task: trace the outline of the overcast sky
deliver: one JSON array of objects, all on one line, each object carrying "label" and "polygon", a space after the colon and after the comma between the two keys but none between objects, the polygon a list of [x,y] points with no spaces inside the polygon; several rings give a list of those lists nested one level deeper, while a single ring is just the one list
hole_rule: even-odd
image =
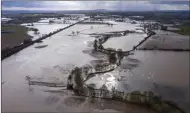
[{"label": "overcast sky", "polygon": [[2,10],[45,10],[52,11],[71,10],[90,10],[99,9],[114,10],[133,11],[143,11],[162,10],[189,10],[189,5],[190,1],[189,0],[183,1],[175,1],[171,0],[167,1],[162,1],[158,2],[158,0],[155,0],[151,1],[27,1],[2,1]]}]

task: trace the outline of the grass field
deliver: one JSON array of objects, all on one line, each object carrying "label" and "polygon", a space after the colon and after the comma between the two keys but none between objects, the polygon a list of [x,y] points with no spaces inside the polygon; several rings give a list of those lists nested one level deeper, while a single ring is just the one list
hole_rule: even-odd
[{"label": "grass field", "polygon": [[11,47],[21,44],[25,39],[29,39],[30,37],[31,36],[27,35],[28,28],[24,27],[25,26],[13,25],[2,25],[1,28],[1,41],[2,43],[1,50],[5,49],[7,47]]},{"label": "grass field", "polygon": [[184,35],[189,35],[190,37],[190,26],[186,25],[188,26],[181,26],[179,31],[175,31],[178,33]]}]

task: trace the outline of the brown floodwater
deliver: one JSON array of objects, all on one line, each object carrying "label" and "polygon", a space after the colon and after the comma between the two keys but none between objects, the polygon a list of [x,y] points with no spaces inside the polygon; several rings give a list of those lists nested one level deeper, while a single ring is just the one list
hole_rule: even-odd
[{"label": "brown floodwater", "polygon": [[189,108],[188,106],[190,105],[189,98],[189,68],[190,70],[189,61],[189,52],[176,52],[154,51],[140,51],[138,50],[134,52],[134,55],[132,55],[124,57],[122,61],[121,60],[121,65],[114,70],[114,71],[103,74],[100,74],[95,76],[86,82],[88,84],[95,84],[94,88],[101,88],[104,83],[108,90],[111,90],[112,87],[116,87],[116,89],[120,91],[131,92],[137,90],[142,92],[145,91],[153,91],[156,95],[160,95],[164,100],[170,100],[174,102],[187,112],[189,112]]},{"label": "brown floodwater", "polygon": [[[93,99],[89,100],[88,98],[72,96],[71,92],[60,91],[63,88],[54,88],[42,86],[29,86],[27,80],[25,80],[25,76],[30,76],[35,79],[39,81],[50,82],[63,82],[65,85],[67,82],[67,78],[70,70],[75,66],[81,66],[87,64],[89,64],[92,60],[96,60],[97,58],[84,52],[84,51],[92,48],[88,46],[95,39],[87,35],[81,34],[77,36],[68,36],[71,32],[80,29],[85,29],[90,28],[91,25],[76,25],[59,33],[58,33],[53,36],[46,39],[41,43],[35,44],[7,58],[2,61],[2,82],[6,82],[2,86],[2,111],[5,112],[73,112],[95,111],[114,112],[119,111],[135,113],[142,113],[140,112],[148,113],[153,111],[134,105],[130,105],[120,102],[111,101],[98,99]],[[48,90],[59,90],[59,93],[46,92]],[[40,49],[34,48],[41,45],[49,45]]]},{"label": "brown floodwater", "polygon": [[155,49],[153,48],[166,49],[190,49],[190,40],[189,36],[186,36],[171,32],[167,31],[157,30],[154,32],[157,34],[152,36],[147,40],[140,46],[138,47],[140,48]]},{"label": "brown floodwater", "polygon": [[132,63],[134,65],[133,66],[129,72],[128,76],[124,71],[121,75],[125,76],[127,75],[126,79],[125,85],[126,84],[128,84],[128,89],[126,90],[138,90],[142,91],[146,90],[150,90],[157,94],[157,95],[161,95],[163,99],[174,101],[176,103],[187,112],[189,112],[189,107],[190,103],[189,98],[189,75],[190,64],[189,66],[190,60],[190,53],[188,52],[174,52],[154,51],[135,51],[135,54],[131,56],[124,58],[121,67],[125,68],[125,66],[131,66]]},{"label": "brown floodwater", "polygon": [[[35,44],[2,61],[2,82],[6,82],[2,86],[2,111],[5,112],[74,112],[86,112],[95,111],[113,112],[120,111],[134,113],[148,113],[153,111],[134,105],[129,105],[121,102],[98,99],[93,99],[73,96],[72,92],[60,90],[63,88],[53,88],[41,86],[29,86],[24,77],[29,75],[39,81],[62,82],[66,82],[70,70],[75,66],[81,66],[89,63],[93,60],[101,59],[102,55],[97,55],[98,58],[86,53],[92,48],[87,46],[93,42],[94,38],[84,34],[80,34],[79,36],[67,36],[73,31],[80,29],[89,29],[92,25],[76,25],[49,38],[48,38],[41,43],[49,46],[39,49],[33,48],[41,44]],[[189,104],[189,52],[172,52],[150,51],[135,51],[134,54],[123,58],[121,65],[112,72],[101,75],[98,75],[92,78],[87,82],[93,83],[100,87],[105,83],[108,88],[115,87],[119,90],[130,92],[135,90],[144,91],[150,90],[161,96],[165,99],[174,101],[182,108],[189,112],[188,108]],[[58,93],[47,92],[47,90],[58,90]],[[94,32],[99,30],[99,28],[94,30]],[[122,29],[126,28],[124,25]],[[108,29],[102,28],[106,31]],[[111,30],[114,28],[108,28]]]}]

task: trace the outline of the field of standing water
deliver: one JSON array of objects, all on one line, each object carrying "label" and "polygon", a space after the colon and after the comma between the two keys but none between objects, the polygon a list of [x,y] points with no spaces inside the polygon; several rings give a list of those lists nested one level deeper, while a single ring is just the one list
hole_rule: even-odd
[{"label": "field of standing water", "polygon": [[[60,90],[64,88],[54,88],[42,86],[29,86],[24,77],[28,75],[40,81],[60,83],[67,84],[67,78],[71,70],[76,66],[82,66],[88,64],[93,60],[97,60],[102,58],[94,57],[82,51],[88,51],[93,49],[93,44],[94,38],[87,34],[92,33],[102,33],[115,31],[132,30],[139,28],[139,24],[119,23],[113,27],[109,27],[106,25],[94,25],[88,24],[84,25],[80,24],[62,31],[46,39],[41,43],[37,43],[9,57],[2,61],[2,81],[5,82],[2,86],[2,104],[3,112],[23,112],[27,111],[34,112],[85,112],[96,111],[113,112],[118,111],[140,113],[153,113],[153,111],[134,105],[129,105],[121,102],[87,98],[75,96],[72,96],[72,93],[68,91],[64,91],[61,93],[53,90]],[[188,64],[189,52],[175,53],[176,52],[136,51],[135,50],[134,55],[125,57],[123,59],[120,66],[113,71],[108,73],[97,75],[86,82],[95,84],[95,88],[99,88],[105,84],[108,88],[115,87],[119,90],[129,92],[136,90],[144,91],[145,90],[150,90],[163,96],[163,98],[170,99],[179,103],[181,107],[187,110],[189,95],[188,87],[189,79],[189,66]],[[122,37],[111,38],[105,43],[104,47],[111,47],[116,49],[129,50],[147,35],[143,34],[132,34]],[[48,30],[52,29],[54,24],[43,25],[41,26],[34,23],[34,26],[38,27],[42,34],[47,32],[44,26],[49,26]],[[42,45],[47,45],[46,47],[38,49],[34,47]],[[79,35],[73,35],[72,32],[73,32],[79,31]],[[168,86],[171,90],[167,90]],[[51,92],[47,91],[51,90]]]}]

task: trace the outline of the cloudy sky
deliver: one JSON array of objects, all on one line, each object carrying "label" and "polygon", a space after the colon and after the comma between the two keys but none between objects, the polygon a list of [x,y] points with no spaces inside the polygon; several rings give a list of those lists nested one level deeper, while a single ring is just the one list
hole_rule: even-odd
[{"label": "cloudy sky", "polygon": [[174,0],[162,1],[155,0],[151,1],[8,1],[4,0],[3,2],[2,0],[2,10],[43,10],[52,11],[71,10],[89,10],[100,9],[113,10],[132,11],[142,11],[161,10],[189,10],[190,5],[189,7],[190,0],[182,1],[172,1]]}]

